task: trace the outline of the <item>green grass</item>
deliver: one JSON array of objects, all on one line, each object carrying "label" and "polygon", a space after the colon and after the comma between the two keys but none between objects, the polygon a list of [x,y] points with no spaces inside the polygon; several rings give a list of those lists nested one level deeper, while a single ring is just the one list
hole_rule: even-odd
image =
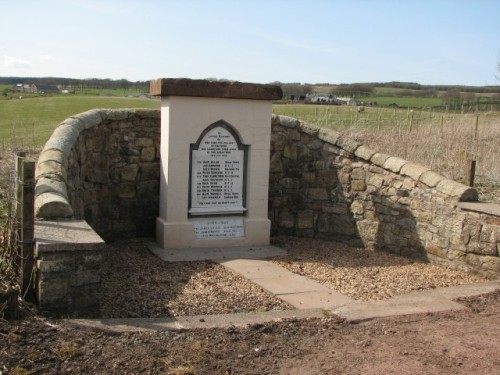
[{"label": "green grass", "polygon": [[47,140],[57,125],[65,119],[73,115],[95,108],[139,108],[160,109],[160,100],[117,97],[69,95],[56,95],[54,96],[26,98],[22,99],[0,100],[0,145],[21,146],[30,146],[35,147],[42,146]]}]

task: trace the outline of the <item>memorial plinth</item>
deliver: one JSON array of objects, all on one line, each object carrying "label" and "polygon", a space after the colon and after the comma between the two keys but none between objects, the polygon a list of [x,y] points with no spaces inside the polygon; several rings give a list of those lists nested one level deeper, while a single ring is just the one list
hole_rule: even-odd
[{"label": "memorial plinth", "polygon": [[158,79],[151,82],[150,94],[161,96],[161,162],[160,207],[156,225],[156,235],[158,244],[166,249],[268,245],[270,237],[270,222],[268,218],[268,194],[272,101],[282,97],[280,86],[233,82],[181,79]]}]

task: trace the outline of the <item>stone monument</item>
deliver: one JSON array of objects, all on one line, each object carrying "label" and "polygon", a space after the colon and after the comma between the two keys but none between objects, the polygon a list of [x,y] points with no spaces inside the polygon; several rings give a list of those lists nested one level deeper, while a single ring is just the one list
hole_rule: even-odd
[{"label": "stone monument", "polygon": [[156,236],[158,244],[165,249],[203,248],[268,245],[270,237],[270,221],[268,217],[268,195],[272,100],[281,99],[282,93],[280,86],[233,82],[166,78],[151,81],[150,95],[161,96],[161,146],[160,209],[156,224]]}]

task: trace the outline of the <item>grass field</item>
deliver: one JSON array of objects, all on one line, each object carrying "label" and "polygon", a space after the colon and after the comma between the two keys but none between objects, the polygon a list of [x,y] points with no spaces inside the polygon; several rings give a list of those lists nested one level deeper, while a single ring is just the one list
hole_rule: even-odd
[{"label": "grass field", "polygon": [[52,96],[5,100],[0,100],[0,145],[37,147],[43,145],[47,140],[56,126],[65,119],[73,115],[95,108],[145,108],[160,109],[160,100],[117,97],[66,95]]}]

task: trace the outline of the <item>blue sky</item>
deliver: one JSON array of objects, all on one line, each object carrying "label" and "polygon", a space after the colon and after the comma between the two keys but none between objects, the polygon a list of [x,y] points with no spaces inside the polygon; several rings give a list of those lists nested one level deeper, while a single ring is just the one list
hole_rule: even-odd
[{"label": "blue sky", "polygon": [[134,81],[164,77],[217,78],[262,83],[274,82],[336,83],[404,81],[429,84],[498,85],[496,66],[500,58],[500,0],[451,1],[429,0],[356,0],[352,1],[322,0],[255,0],[249,1],[203,0],[0,0],[0,76],[17,76],[127,79]]}]

